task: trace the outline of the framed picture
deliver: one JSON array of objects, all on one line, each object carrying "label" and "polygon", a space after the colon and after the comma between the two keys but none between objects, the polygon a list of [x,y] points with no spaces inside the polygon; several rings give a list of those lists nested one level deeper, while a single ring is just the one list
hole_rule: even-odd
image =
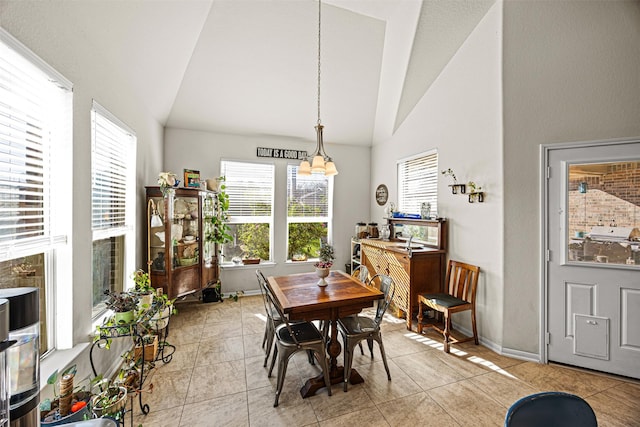
[{"label": "framed picture", "polygon": [[198,170],[184,169],[184,187],[191,188],[199,188],[200,186],[200,173]]}]

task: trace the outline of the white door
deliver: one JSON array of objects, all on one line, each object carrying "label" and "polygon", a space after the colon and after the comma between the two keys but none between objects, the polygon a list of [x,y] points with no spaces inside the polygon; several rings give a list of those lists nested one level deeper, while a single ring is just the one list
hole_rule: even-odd
[{"label": "white door", "polygon": [[547,170],[545,237],[547,244],[546,293],[547,360],[636,378],[640,378],[640,248],[640,141],[611,142],[548,146],[545,155]]}]

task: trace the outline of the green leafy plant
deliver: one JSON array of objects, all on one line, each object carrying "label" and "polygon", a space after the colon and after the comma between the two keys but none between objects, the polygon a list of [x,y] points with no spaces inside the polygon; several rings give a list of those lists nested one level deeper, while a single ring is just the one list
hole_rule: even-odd
[{"label": "green leafy plant", "polygon": [[467,185],[469,188],[471,193],[475,193],[480,192],[482,191],[482,187],[478,185],[473,181],[469,181]]},{"label": "green leafy plant", "polygon": [[[60,380],[68,375],[76,376],[77,371],[75,363],[60,373],[57,369],[52,373],[47,380],[47,384],[52,386],[54,398],[52,399],[47,398],[41,401],[39,405],[41,420],[43,424],[56,422],[64,417],[60,414],[60,401],[66,397],[70,397],[70,404],[71,411],[66,416],[79,411],[88,404],[91,398],[93,386],[102,380],[102,376],[97,376],[92,379],[88,376],[78,382],[74,383],[72,390],[64,395],[60,395]],[[83,416],[85,420],[89,419],[88,413]]]},{"label": "green leafy plant", "polygon": [[137,308],[138,299],[136,296],[126,292],[113,292],[108,290],[104,292],[108,297],[105,303],[107,308],[113,310],[114,312],[121,313],[129,311],[135,311]]},{"label": "green leafy plant", "polygon": [[449,176],[452,179],[454,184],[457,183],[457,179],[455,174],[453,170],[450,168],[447,169],[440,172],[445,176]]},{"label": "green leafy plant", "polygon": [[334,247],[329,244],[325,244],[320,247],[319,253],[319,262],[315,263],[315,267],[320,268],[330,268],[333,264],[334,258],[335,260]]},{"label": "green leafy plant", "polygon": [[205,234],[205,240],[208,242],[213,242],[221,245],[225,243],[230,242],[233,238],[230,233],[230,228],[228,223],[229,196],[226,192],[225,177],[222,176],[217,179],[223,183],[219,185],[219,190],[216,195],[217,201],[214,214],[208,217],[205,217],[205,220],[209,225]]},{"label": "green leafy plant", "polygon": [[132,273],[131,279],[133,279],[135,286],[134,288],[136,292],[143,294],[149,293],[155,291],[151,286],[150,278],[148,273],[141,269],[139,269]]}]

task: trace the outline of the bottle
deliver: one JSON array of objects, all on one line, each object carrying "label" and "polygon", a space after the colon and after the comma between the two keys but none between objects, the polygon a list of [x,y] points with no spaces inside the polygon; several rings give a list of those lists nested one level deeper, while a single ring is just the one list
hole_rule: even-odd
[{"label": "bottle", "polygon": [[363,239],[368,237],[367,228],[367,227],[366,223],[362,222],[358,222],[355,229],[356,233],[355,238],[358,239]]},{"label": "bottle", "polygon": [[369,223],[367,228],[368,236],[371,238],[378,238],[379,236],[377,223],[371,222],[373,223]]}]

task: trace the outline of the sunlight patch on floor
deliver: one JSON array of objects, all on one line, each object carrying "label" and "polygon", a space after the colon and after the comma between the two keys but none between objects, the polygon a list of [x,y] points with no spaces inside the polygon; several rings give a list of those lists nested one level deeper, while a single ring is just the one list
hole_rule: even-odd
[{"label": "sunlight patch on floor", "polygon": [[267,320],[267,318],[265,314],[258,313],[254,313],[254,316],[263,321],[264,322],[268,321]]},{"label": "sunlight patch on floor", "polygon": [[410,332],[404,335],[404,336],[408,338],[433,348],[442,349],[444,345],[440,342],[435,341],[423,335],[418,334],[416,333]]}]

